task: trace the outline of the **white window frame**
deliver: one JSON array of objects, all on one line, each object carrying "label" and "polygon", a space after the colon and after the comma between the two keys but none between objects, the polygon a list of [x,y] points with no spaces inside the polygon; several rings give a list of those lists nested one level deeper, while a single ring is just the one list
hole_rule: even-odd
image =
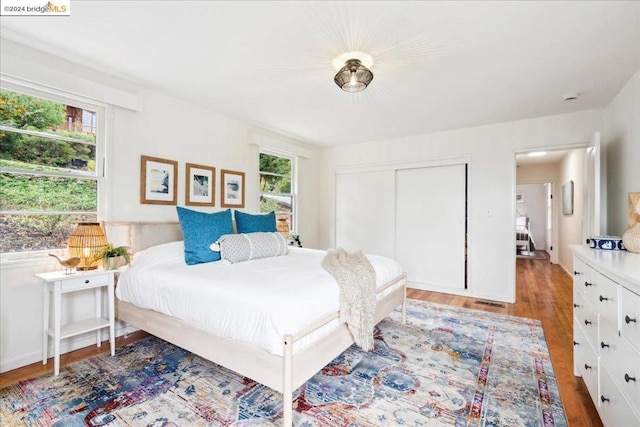
[{"label": "white window frame", "polygon": [[[97,206],[96,213],[98,222],[105,217],[106,207],[106,154],[107,122],[106,118],[109,111],[109,106],[95,101],[29,82],[22,82],[15,79],[7,80],[0,77],[0,85],[2,89],[65,104],[90,110],[96,113],[96,142],[95,174],[87,179],[95,179],[97,186]],[[17,267],[23,265],[23,261],[42,260],[50,253],[56,253],[60,254],[66,252],[66,248],[53,248],[40,250],[0,253],[0,261],[4,267],[8,267],[12,264]],[[83,176],[86,178],[87,174],[79,175],[49,172],[36,171],[28,175],[74,178]],[[50,211],[1,211],[2,214],[23,214],[28,215],[33,214],[54,213]],[[1,168],[2,172],[26,173],[22,170],[17,170],[10,168]],[[55,139],[55,135],[46,134],[45,137]],[[68,211],[63,214],[74,214],[75,212]]]},{"label": "white window frame", "polygon": [[298,234],[298,172],[297,174],[298,166],[298,156],[283,152],[260,147],[258,157],[258,180],[262,171],[259,169],[259,158],[260,154],[264,154],[289,159],[291,166],[291,193],[279,193],[277,194],[259,191],[259,198],[264,194],[291,196],[292,200],[292,208],[291,212],[292,220],[290,224],[290,234]]}]

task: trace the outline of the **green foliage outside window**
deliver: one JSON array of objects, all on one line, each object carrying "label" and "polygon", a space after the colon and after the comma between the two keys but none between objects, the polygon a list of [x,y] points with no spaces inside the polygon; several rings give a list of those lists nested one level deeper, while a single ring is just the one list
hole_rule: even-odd
[{"label": "green foliage outside window", "polygon": [[[61,103],[0,89],[0,124],[8,128],[0,129],[0,207],[0,252],[4,252],[65,247],[67,238],[77,221],[95,221],[97,208],[97,182],[95,174],[96,160],[95,134],[67,130],[67,108],[82,112],[80,108],[67,106]],[[69,140],[52,139],[48,135],[63,137]],[[49,174],[63,174],[68,176],[46,176]],[[31,175],[28,171],[38,171],[38,175]],[[83,214],[74,214],[70,212],[83,212]],[[35,214],[26,214],[31,211]]]}]

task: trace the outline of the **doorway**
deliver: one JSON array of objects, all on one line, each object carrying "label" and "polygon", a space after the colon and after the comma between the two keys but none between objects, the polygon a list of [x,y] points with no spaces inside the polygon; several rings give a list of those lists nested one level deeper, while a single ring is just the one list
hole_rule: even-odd
[{"label": "doorway", "polygon": [[541,183],[516,184],[516,257],[522,259],[545,260],[550,259],[553,251],[553,228],[554,224],[553,193],[553,182],[545,182]]}]

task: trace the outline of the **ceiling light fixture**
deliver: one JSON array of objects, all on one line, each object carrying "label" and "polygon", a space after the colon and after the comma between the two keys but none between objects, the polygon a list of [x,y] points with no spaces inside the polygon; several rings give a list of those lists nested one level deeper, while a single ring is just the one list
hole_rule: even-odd
[{"label": "ceiling light fixture", "polygon": [[538,157],[547,155],[547,152],[545,151],[538,151],[536,152],[531,152],[527,154],[528,156],[533,157]]},{"label": "ceiling light fixture", "polygon": [[562,101],[568,102],[566,101],[573,101],[577,99],[579,95],[576,93],[568,93],[564,95],[563,94]]},{"label": "ceiling light fixture", "polygon": [[345,66],[341,68],[335,76],[334,81],[343,91],[350,92],[359,92],[367,88],[373,79],[373,73],[361,63],[360,59],[350,59],[346,61]]}]

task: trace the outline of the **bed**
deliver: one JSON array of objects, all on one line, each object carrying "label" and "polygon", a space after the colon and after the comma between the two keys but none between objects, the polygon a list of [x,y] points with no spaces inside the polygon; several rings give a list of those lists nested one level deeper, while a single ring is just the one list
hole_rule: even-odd
[{"label": "bed", "polygon": [[[337,284],[326,282],[328,275],[319,264],[310,271],[309,264],[318,264],[324,255],[323,251],[295,248],[286,256],[235,264],[213,263],[187,267],[176,260],[176,253],[181,253],[180,230],[178,223],[104,223],[111,243],[130,246],[136,255],[130,271],[122,274],[116,289],[116,318],[267,386],[283,394],[283,425],[291,426],[293,415],[293,392],[352,344],[353,338],[346,324],[339,322]],[[376,298],[375,323],[379,322],[398,306],[402,304],[402,322],[406,317],[406,276],[394,261],[382,257],[368,256],[376,272]],[[214,275],[220,281],[206,286],[207,293],[218,296],[214,300],[202,298],[204,309],[195,307],[188,299],[189,294],[198,295],[198,282],[205,283],[207,277]],[[141,288],[154,289],[153,284],[162,282],[166,288],[154,302],[142,293],[136,294]],[[207,307],[221,319],[202,322],[198,318]],[[181,280],[187,268],[196,273],[191,281]],[[246,324],[239,334],[230,330],[239,323]],[[325,282],[329,290],[318,291],[317,281]],[[232,282],[234,277],[242,277],[241,282]],[[171,282],[179,282],[178,286],[171,289]],[[275,312],[275,317],[268,318],[269,311]],[[168,307],[167,300],[178,303]],[[229,292],[232,287],[238,288],[238,292]],[[266,289],[279,289],[273,293]],[[238,300],[246,301],[238,306]]]},{"label": "bed", "polygon": [[530,229],[530,218],[523,216],[519,216],[521,217],[516,217],[516,227],[515,231],[516,239],[516,253],[520,253],[527,254],[535,250],[535,246]]}]

